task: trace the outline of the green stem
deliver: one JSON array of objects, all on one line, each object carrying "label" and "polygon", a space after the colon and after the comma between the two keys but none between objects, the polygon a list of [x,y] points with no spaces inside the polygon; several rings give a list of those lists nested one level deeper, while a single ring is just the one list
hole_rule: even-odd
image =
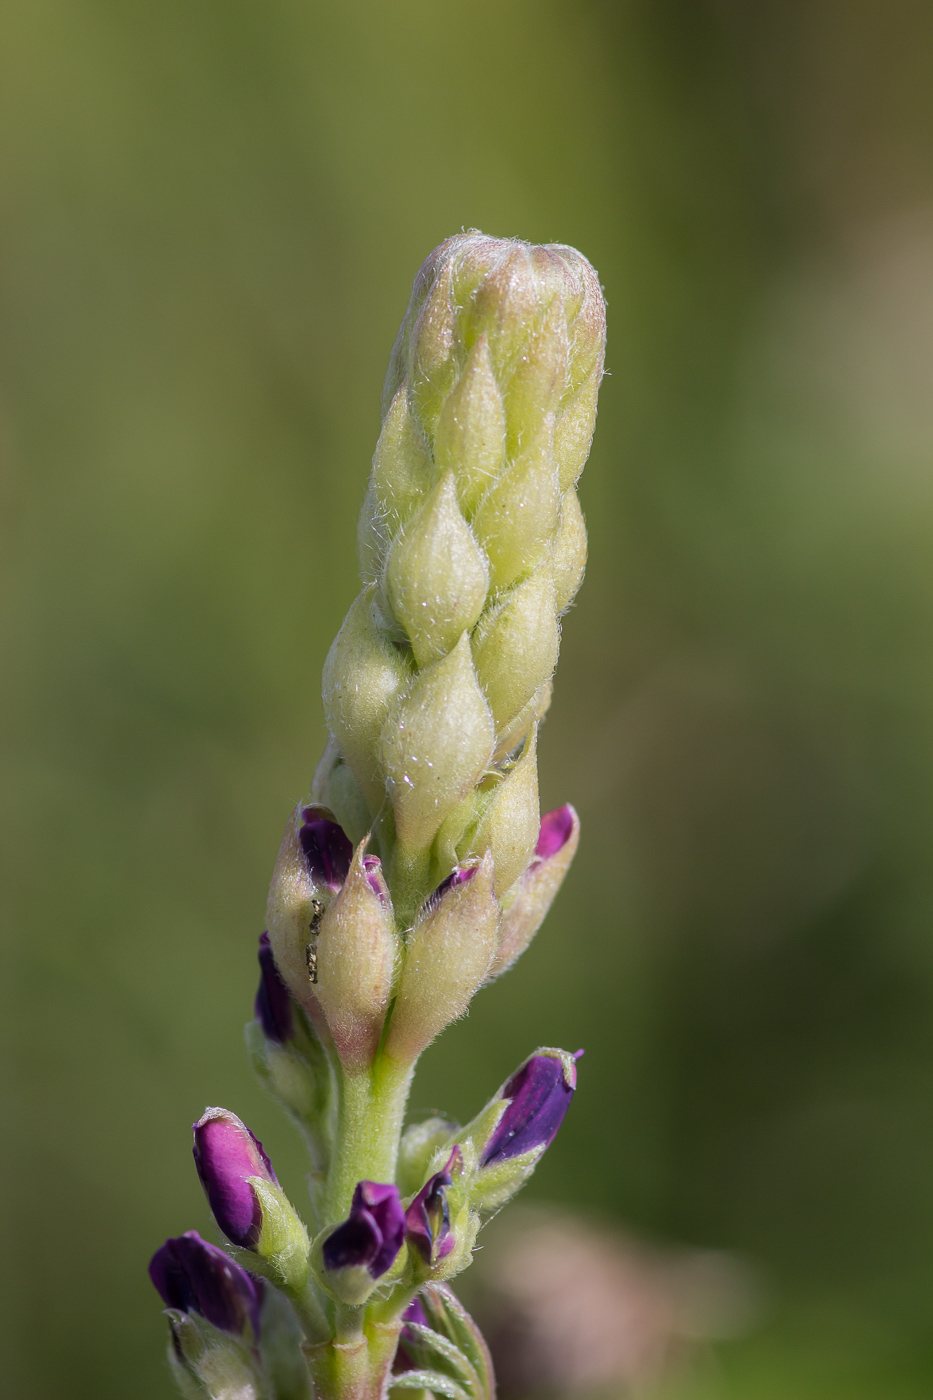
[{"label": "green stem", "polygon": [[339,1071],[339,1105],[336,1144],[326,1190],[325,1219],[337,1222],[348,1215],[354,1188],[363,1179],[386,1183],[394,1181],[399,1143],[414,1065],[401,1065],[380,1053],[371,1069],[355,1073]]}]

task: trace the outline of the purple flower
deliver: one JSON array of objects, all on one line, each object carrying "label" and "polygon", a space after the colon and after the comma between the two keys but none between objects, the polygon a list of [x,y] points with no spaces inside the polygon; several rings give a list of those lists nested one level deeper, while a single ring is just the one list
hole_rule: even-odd
[{"label": "purple flower", "polygon": [[437,906],[446,892],[451,889],[468,882],[475,876],[479,868],[478,864],[461,867],[457,866],[435,889],[425,902],[424,907],[424,912]]},{"label": "purple flower", "polygon": [[261,975],[254,1005],[254,1015],[261,1024],[268,1039],[283,1045],[293,1037],[295,1028],[292,998],[276,967],[272,951],[268,932],[263,932],[259,941],[259,960]]},{"label": "purple flower", "polygon": [[390,901],[389,891],[382,872],[381,860],[377,856],[365,855],[363,859],[363,866],[366,873],[367,883],[372,890],[380,899],[384,905],[388,905]]},{"label": "purple flower", "polygon": [[309,806],[302,809],[302,823],[298,833],[299,842],[309,873],[316,884],[328,886],[335,894],[346,880],[353,854],[353,847],[342,828],[323,807]]},{"label": "purple flower", "polygon": [[432,1176],[410,1204],[405,1216],[406,1238],[428,1264],[432,1264],[446,1258],[454,1248],[456,1240],[451,1228],[447,1189],[452,1183],[452,1172],[463,1166],[460,1148],[455,1146],[444,1169]]},{"label": "purple flower", "polygon": [[416,1369],[418,1364],[409,1349],[416,1340],[408,1325],[413,1324],[426,1327],[429,1325],[427,1317],[419,1296],[417,1294],[402,1314],[403,1323],[392,1371],[397,1374]]},{"label": "purple flower", "polygon": [[562,807],[545,813],[541,819],[538,841],[536,845],[535,856],[540,859],[549,859],[564,847],[573,834],[575,823],[575,813],[573,808],[568,804]]},{"label": "purple flower", "polygon": [[572,1061],[567,1072],[562,1060],[555,1055],[539,1054],[531,1057],[516,1072],[501,1090],[501,1097],[510,1101],[485,1149],[480,1165],[487,1166],[496,1161],[507,1160],[536,1148],[548,1146],[553,1140],[569,1107],[576,1085],[576,1067]]},{"label": "purple flower", "polygon": [[398,1253],[404,1239],[405,1219],[397,1186],[363,1181],[356,1186],[348,1219],[336,1228],[322,1245],[324,1267],[331,1271],[357,1267],[365,1267],[374,1281],[390,1268]]},{"label": "purple flower", "polygon": [[189,1231],[179,1237],[168,1239],[154,1255],[149,1266],[150,1276],[166,1307],[185,1312],[197,1312],[218,1329],[241,1336],[249,1323],[255,1340],[259,1339],[260,1325],[259,1315],[263,1292],[262,1281],[248,1273],[222,1250],[202,1239],[196,1231]]},{"label": "purple flower", "polygon": [[247,1178],[260,1177],[271,1184],[278,1185],[272,1166],[259,1141],[235,1114],[221,1108],[209,1108],[194,1126],[194,1156],[198,1174],[219,1227],[232,1243],[244,1248],[256,1249],[262,1229],[262,1209]]}]

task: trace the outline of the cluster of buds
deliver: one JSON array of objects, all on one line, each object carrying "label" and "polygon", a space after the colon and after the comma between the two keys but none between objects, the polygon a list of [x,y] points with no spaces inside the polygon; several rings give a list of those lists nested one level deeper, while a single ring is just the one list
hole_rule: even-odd
[{"label": "cluster of buds", "polygon": [[579,822],[570,806],[539,815],[536,755],[538,726],[549,703],[561,618],[582,580],[587,540],[575,487],[590,447],[603,362],[604,302],[594,271],[574,249],[464,234],[442,243],[420,270],[386,380],[383,424],[360,524],[362,589],[327,657],[322,694],[330,736],[309,797],[290,817],[274,872],[259,953],[260,985],[246,1041],[263,1085],[301,1129],[311,1157],[308,1227],[288,1199],[262,1146],[235,1114],[213,1107],[194,1126],[195,1163],[218,1229],[231,1248],[227,1254],[189,1232],[158,1250],[150,1270],[172,1320],[171,1364],[185,1394],[277,1400],[374,1400],[390,1387],[451,1395],[453,1366],[457,1396],[486,1400],[493,1385],[486,1347],[445,1283],[469,1263],[480,1226],[523,1184],[560,1127],[576,1086],[576,1056],[552,1048],[535,1051],[465,1128],[438,1117],[402,1129],[411,1076],[420,1053],[446,1025],[464,1013],[478,988],[507,969],[528,946],[562,883],[578,844]]}]

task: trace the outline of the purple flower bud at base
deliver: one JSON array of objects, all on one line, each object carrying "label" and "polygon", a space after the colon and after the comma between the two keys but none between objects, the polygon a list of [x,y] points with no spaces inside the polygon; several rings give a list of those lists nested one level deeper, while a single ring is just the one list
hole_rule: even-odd
[{"label": "purple flower bud at base", "polygon": [[486,1167],[497,1161],[510,1159],[537,1148],[545,1148],[553,1141],[568,1109],[576,1086],[576,1068],[572,1061],[568,1071],[560,1059],[552,1055],[534,1055],[510,1079],[501,1092],[501,1097],[510,1101],[483,1153],[480,1165]]},{"label": "purple flower bud at base", "polygon": [[261,975],[254,1005],[254,1015],[261,1024],[267,1038],[279,1044],[284,1044],[293,1037],[295,1028],[292,998],[276,967],[268,933],[264,932],[260,937],[258,957]]},{"label": "purple flower bud at base", "polygon": [[328,886],[335,894],[345,882],[353,856],[353,847],[342,828],[324,808],[309,805],[302,810],[302,824],[298,833],[299,842],[308,870],[315,883]]},{"label": "purple flower bud at base", "polygon": [[365,1268],[374,1281],[389,1269],[397,1256],[404,1238],[405,1219],[397,1186],[363,1181],[355,1189],[349,1217],[330,1234],[322,1248],[324,1268],[333,1272],[350,1268]]},{"label": "purple flower bud at base", "polygon": [[258,1342],[260,1330],[260,1309],[263,1293],[263,1282],[243,1269],[222,1250],[204,1240],[193,1230],[178,1237],[168,1239],[154,1255],[149,1266],[150,1277],[166,1306],[184,1312],[197,1312],[216,1328],[241,1336],[249,1323],[254,1338]]},{"label": "purple flower bud at base", "polygon": [[262,1229],[262,1210],[248,1179],[256,1176],[274,1185],[278,1183],[270,1162],[259,1141],[235,1115],[221,1108],[211,1108],[193,1125],[195,1162],[199,1176],[218,1226],[232,1243],[243,1248],[256,1249]]},{"label": "purple flower bud at base", "polygon": [[412,1202],[405,1214],[407,1240],[428,1264],[433,1264],[447,1257],[455,1247],[456,1239],[450,1227],[450,1215],[446,1190],[452,1183],[452,1172],[462,1167],[462,1152],[455,1146],[444,1169],[431,1177]]}]

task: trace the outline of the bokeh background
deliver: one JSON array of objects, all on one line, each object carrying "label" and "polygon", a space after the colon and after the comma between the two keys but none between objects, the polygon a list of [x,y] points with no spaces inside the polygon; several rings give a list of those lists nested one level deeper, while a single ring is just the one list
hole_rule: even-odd
[{"label": "bokeh background", "polygon": [[468,1114],[538,1042],[587,1047],[576,1106],[527,1195],[617,1224],[645,1245],[726,1253],[758,1280],[755,1318],[740,1337],[709,1347],[674,1388],[694,1400],[921,1400],[933,1386],[933,10],[924,0],[6,0],[0,13],[2,319],[3,971],[3,1392],[20,1400],[168,1400],[163,1324],[144,1266],[163,1236],[209,1223],[190,1159],[189,1125],[208,1102],[228,1105],[252,1123],[296,1196],[302,1179],[298,1144],[251,1078],[243,1048],[268,876],[288,811],[304,792],[322,744],[319,669],[355,589],[354,524],[378,427],[380,380],[415,270],[434,244],[462,227],[579,245],[601,271],[610,307],[610,351],[595,447],[580,492],[591,531],[591,570],[566,628],[555,704],[541,741],[544,803],[575,802],[585,827],[578,863],[533,950],[426,1055],[414,1107]]}]

